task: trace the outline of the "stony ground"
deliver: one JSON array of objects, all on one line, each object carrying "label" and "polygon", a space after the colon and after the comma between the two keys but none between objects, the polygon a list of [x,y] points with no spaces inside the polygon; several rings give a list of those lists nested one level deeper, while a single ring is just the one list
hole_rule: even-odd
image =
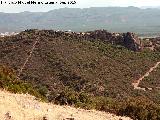
[{"label": "stony ground", "polygon": [[72,108],[74,107],[64,106],[54,105],[50,103],[43,103],[36,100],[35,97],[29,95],[23,94],[15,94],[0,90],[0,120],[131,120],[130,118],[117,116],[109,113],[101,112],[93,110],[87,110]]}]

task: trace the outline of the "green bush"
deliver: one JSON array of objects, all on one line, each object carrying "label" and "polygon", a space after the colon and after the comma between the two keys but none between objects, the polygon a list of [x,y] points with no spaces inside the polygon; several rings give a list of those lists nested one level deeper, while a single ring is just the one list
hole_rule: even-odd
[{"label": "green bush", "polygon": [[14,93],[28,93],[37,97],[38,98],[39,98],[44,101],[46,101],[46,99],[44,93],[44,89],[42,88],[36,89],[38,88],[32,87],[34,86],[30,83],[28,83],[18,79],[17,78],[14,72],[15,71],[4,66],[0,65],[0,87],[7,90],[8,91],[10,91]]},{"label": "green bush", "polygon": [[68,92],[64,91],[66,92],[62,92],[56,99],[57,102],[62,105],[64,104],[73,105],[76,107],[80,107],[86,109],[95,109],[97,110],[109,112],[117,114],[117,115],[128,116],[135,120],[160,120],[160,107],[156,104],[149,100],[149,99],[141,97],[131,98],[128,99],[120,102],[113,99],[112,98],[98,97],[95,96],[93,97],[84,93]]},{"label": "green bush", "polygon": [[134,119],[134,120],[138,119],[136,120],[160,120],[160,109],[159,105],[158,105],[154,103],[148,99],[143,97],[137,97],[135,98],[131,98],[123,102],[119,108],[118,113],[121,115],[125,115],[130,117]]}]

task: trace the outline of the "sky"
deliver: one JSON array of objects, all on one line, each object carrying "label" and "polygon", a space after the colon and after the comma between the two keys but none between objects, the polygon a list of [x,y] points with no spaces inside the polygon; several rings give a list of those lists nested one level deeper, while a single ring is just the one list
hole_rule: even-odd
[{"label": "sky", "polygon": [[[9,2],[14,1],[21,1],[19,0],[4,0],[0,0],[0,12],[13,13],[28,11],[35,12],[44,12],[55,9],[67,7],[70,8],[81,8],[98,7],[102,7],[115,6],[119,6],[123,7],[132,6],[138,7],[151,6],[153,7],[160,6],[160,0],[75,0],[77,4],[68,4],[66,5],[58,4],[63,1],[65,2],[74,1],[74,0],[35,0],[35,1],[46,2],[58,2],[57,4],[49,5],[14,5],[8,4]],[[24,2],[29,1],[33,1],[33,0],[20,0],[22,1]],[[7,4],[4,4],[5,1],[7,2]],[[2,4],[1,5],[1,1],[4,3]]]}]

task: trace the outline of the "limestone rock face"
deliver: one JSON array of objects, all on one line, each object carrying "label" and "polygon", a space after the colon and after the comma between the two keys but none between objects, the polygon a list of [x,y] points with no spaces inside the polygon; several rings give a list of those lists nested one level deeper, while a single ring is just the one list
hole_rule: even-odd
[{"label": "limestone rock face", "polygon": [[105,30],[95,30],[97,31],[90,32],[89,37],[86,37],[92,39],[97,39],[101,40],[105,42],[107,42],[118,45],[121,45],[129,49],[134,51],[138,51],[142,49],[141,42],[137,36],[133,33],[129,32],[125,33],[112,33],[108,32]]},{"label": "limestone rock face", "polygon": [[139,37],[135,37],[137,36],[133,33],[127,32],[128,33],[123,33],[124,45],[126,47],[129,49],[134,50],[132,51],[137,51],[141,50],[141,43],[139,39],[137,38]]}]

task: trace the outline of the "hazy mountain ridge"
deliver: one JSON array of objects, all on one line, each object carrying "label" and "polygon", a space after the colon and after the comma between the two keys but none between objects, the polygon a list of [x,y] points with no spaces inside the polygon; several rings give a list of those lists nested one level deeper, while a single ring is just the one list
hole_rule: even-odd
[{"label": "hazy mountain ridge", "polygon": [[86,8],[82,9],[76,8],[65,8],[57,9],[47,12],[32,12],[10,13],[0,13],[0,32],[13,31],[20,31],[26,29],[34,28],[45,29],[51,29],[70,30],[70,29],[74,31],[85,31],[95,29],[106,29],[110,31],[119,32],[127,32],[127,31],[143,33],[159,33],[160,31],[160,27],[159,29],[160,23],[159,21],[160,17],[160,9],[154,8],[142,9],[134,7],[106,7],[98,8],[94,7],[92,8]]}]

